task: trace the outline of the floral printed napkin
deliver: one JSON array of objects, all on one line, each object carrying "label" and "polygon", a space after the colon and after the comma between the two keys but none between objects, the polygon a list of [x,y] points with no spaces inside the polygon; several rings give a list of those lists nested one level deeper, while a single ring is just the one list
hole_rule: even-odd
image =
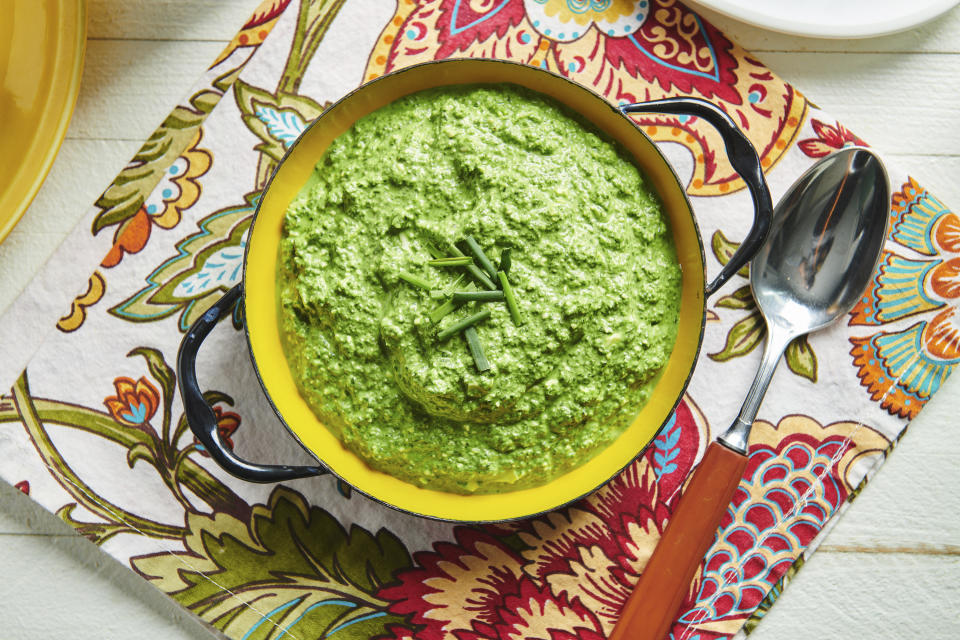
[{"label": "floral printed napkin", "polygon": [[[775,199],[813,160],[859,139],[700,17],[675,0],[592,3],[552,0],[266,0],[186,100],[172,112],[0,323],[0,382],[13,389],[0,399],[0,473],[109,553],[231,638],[603,638],[609,633],[671,513],[685,480],[709,441],[733,419],[757,366],[765,329],[742,277],[711,301],[704,346],[686,397],[649,451],[607,485],[567,508],[519,522],[484,527],[439,523],[397,513],[324,477],[271,486],[245,484],[220,472],[186,428],[171,366],[184,331],[240,276],[248,226],[266,180],[289,144],[326,106],[363,82],[415,62],[461,56],[508,58],[566,75],[619,104],[682,94],[705,97],[729,112],[759,149]],[[960,220],[910,177],[890,167],[894,189],[888,243],[875,279],[845,322],[794,343],[773,382],[752,437],[749,468],[672,629],[674,638],[720,638],[750,631],[960,358],[955,282]],[[726,261],[749,226],[752,207],[714,131],[687,117],[654,116],[638,120],[684,178],[704,235],[711,273]],[[280,424],[260,391],[237,320],[219,325],[201,352],[199,378],[219,418],[220,431],[242,456],[265,462],[308,461]]]}]

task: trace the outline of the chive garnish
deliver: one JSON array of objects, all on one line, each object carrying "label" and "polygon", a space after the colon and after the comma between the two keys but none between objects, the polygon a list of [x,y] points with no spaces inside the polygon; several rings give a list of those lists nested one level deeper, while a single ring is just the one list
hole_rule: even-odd
[{"label": "chive garnish", "polygon": [[522,321],[513,290],[508,280],[505,272],[499,271],[497,275],[502,288],[508,310],[515,325],[521,325]]},{"label": "chive garnish", "polygon": [[[472,261],[468,264],[464,265],[468,272],[485,288],[489,290],[495,290],[498,288],[490,278],[478,267]],[[463,257],[466,255],[455,245],[451,245],[450,250],[458,257]]]},{"label": "chive garnish", "polygon": [[479,372],[483,372],[490,369],[490,365],[486,358],[475,327],[471,326],[464,331],[464,335],[467,341],[468,347]]},{"label": "chive garnish", "polygon": [[[446,293],[449,294],[458,287],[464,278],[463,274],[459,274],[450,286],[448,286],[445,290]],[[473,286],[471,283],[465,286],[469,287],[468,288]]]},{"label": "chive garnish", "polygon": [[437,259],[445,257],[444,251],[442,251],[431,242],[427,240],[423,240],[424,244],[427,250],[433,258]]},{"label": "chive garnish", "polygon": [[449,257],[430,260],[427,264],[434,266],[463,266],[471,264],[474,260],[468,256],[463,256],[461,257]]},{"label": "chive garnish", "polygon": [[432,323],[436,324],[444,317],[456,309],[457,305],[452,300],[448,300],[428,313],[428,316]]},{"label": "chive garnish", "polygon": [[433,288],[431,284],[425,279],[407,272],[401,272],[398,277],[403,280],[415,286],[428,290]]},{"label": "chive garnish", "polygon": [[[447,300],[442,304],[431,311],[427,314],[432,323],[436,324],[444,317],[463,304],[460,302],[454,302],[451,297],[454,290],[461,285],[465,276],[460,273],[450,286],[445,289],[443,293]],[[474,290],[474,284],[468,283],[464,286],[469,290]]]},{"label": "chive garnish", "polygon": [[496,270],[479,245],[471,235],[467,235],[465,241],[468,248],[473,255],[486,272],[490,275],[491,278],[496,278]]},{"label": "chive garnish", "polygon": [[475,264],[471,264],[465,266],[470,274],[481,284],[488,290],[495,290],[498,288],[491,279],[479,268]]},{"label": "chive garnish", "polygon": [[486,319],[492,314],[489,310],[485,310],[456,322],[445,329],[438,332],[437,336],[440,341],[444,341],[453,335]]},{"label": "chive garnish", "polygon": [[452,302],[477,301],[482,302],[497,301],[504,300],[504,293],[501,291],[458,291],[453,293]]},{"label": "chive garnish", "polygon": [[500,259],[498,267],[498,271],[502,271],[503,273],[508,274],[510,269],[511,263],[511,257],[510,259],[511,249],[506,247],[501,253]]},{"label": "chive garnish", "polygon": [[[511,248],[505,248],[500,253],[499,263],[496,269],[473,236],[467,236],[462,243],[450,245],[446,256],[428,242],[428,249],[432,256],[429,265],[439,267],[463,267],[484,290],[477,290],[473,283],[461,284],[465,275],[459,275],[454,282],[441,291],[431,291],[432,297],[449,296],[447,300],[427,314],[432,323],[437,324],[445,317],[463,305],[472,302],[505,301],[514,325],[519,325],[523,322],[513,289],[507,276],[511,266]],[[476,366],[480,373],[492,369],[486,357],[475,326],[491,316],[491,310],[484,310],[454,322],[447,327],[437,332],[438,341],[445,341],[457,333],[463,333]],[[421,277],[403,271],[399,277],[416,286],[431,290],[429,282]]]}]

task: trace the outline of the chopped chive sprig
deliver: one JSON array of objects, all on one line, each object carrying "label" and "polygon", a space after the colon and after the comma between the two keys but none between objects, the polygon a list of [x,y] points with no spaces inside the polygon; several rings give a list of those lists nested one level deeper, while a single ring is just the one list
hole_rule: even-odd
[{"label": "chopped chive sprig", "polygon": [[470,264],[465,266],[473,277],[488,290],[495,290],[498,288],[491,279],[479,268],[475,264]]},{"label": "chopped chive sprig", "polygon": [[398,277],[403,280],[415,286],[428,290],[434,289],[432,286],[427,280],[423,278],[407,272],[401,272]]},{"label": "chopped chive sprig", "polygon": [[437,336],[440,341],[444,341],[452,336],[489,318],[492,313],[488,310],[484,310],[454,323],[445,329],[438,332]]},{"label": "chopped chive sprig", "polygon": [[463,266],[471,264],[474,260],[468,256],[456,256],[454,257],[449,257],[430,260],[427,264],[434,266]]},{"label": "chopped chive sprig", "polygon": [[481,302],[500,301],[504,300],[504,291],[457,291],[452,294],[452,302],[465,302],[474,301]]},{"label": "chopped chive sprig", "polygon": [[498,267],[498,271],[502,271],[503,273],[508,274],[510,269],[511,263],[511,248],[505,248],[501,253],[500,259]]},{"label": "chopped chive sprig", "polygon": [[[464,303],[453,300],[452,295],[454,289],[461,285],[464,276],[461,274],[456,279],[444,292],[448,299],[439,306],[430,311],[427,315],[433,324],[439,323],[441,319],[462,305]],[[474,285],[468,282],[465,286],[467,290],[474,291]]]},{"label": "chopped chive sprig", "polygon": [[502,288],[507,308],[515,325],[522,325],[522,320],[513,290],[504,271],[499,271],[497,275]]},{"label": "chopped chive sprig", "polygon": [[470,235],[466,235],[465,242],[470,252],[491,278],[496,278],[496,270],[491,262],[475,239]]},{"label": "chopped chive sprig", "polygon": [[[498,288],[491,279],[472,260],[464,266],[474,279],[486,289],[491,290],[495,290]],[[456,245],[451,245],[450,250],[454,253],[456,257],[467,257]]]},{"label": "chopped chive sprig", "polygon": [[458,305],[451,299],[445,302],[428,313],[429,318],[433,324],[437,323],[444,317],[456,309]]},{"label": "chopped chive sprig", "polygon": [[475,327],[471,326],[465,329],[464,334],[471,354],[478,370],[481,373],[490,369],[490,365],[486,358]]}]

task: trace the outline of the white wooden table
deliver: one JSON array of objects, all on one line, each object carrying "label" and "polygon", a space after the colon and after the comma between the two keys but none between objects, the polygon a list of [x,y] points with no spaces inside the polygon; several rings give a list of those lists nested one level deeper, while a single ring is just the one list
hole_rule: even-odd
[{"label": "white wooden table", "polygon": [[[960,638],[960,417],[960,375],[955,375],[923,412],[875,480],[853,506],[755,633],[761,639],[883,638]],[[88,50],[80,97],[67,137],[49,178],[25,217],[0,247],[0,311],[7,307],[86,210],[244,22],[256,0],[89,0]],[[947,204],[960,208],[960,9],[912,32],[861,41],[813,40],[772,34],[709,14],[718,26],[880,151],[906,169]],[[8,486],[0,482],[0,637],[12,639],[136,637],[143,640],[210,638],[210,631],[161,593],[72,532],[69,527]]]}]

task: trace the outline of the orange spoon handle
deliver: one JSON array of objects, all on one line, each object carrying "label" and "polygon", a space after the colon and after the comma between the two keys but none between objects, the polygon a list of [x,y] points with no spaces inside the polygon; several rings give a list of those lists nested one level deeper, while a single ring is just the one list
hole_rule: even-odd
[{"label": "orange spoon handle", "polygon": [[664,532],[624,608],[609,640],[664,640],[687,593],[695,573],[714,538],[720,521],[729,506],[747,464],[748,458],[714,441],[709,446],[703,460],[697,468],[672,515]]}]

